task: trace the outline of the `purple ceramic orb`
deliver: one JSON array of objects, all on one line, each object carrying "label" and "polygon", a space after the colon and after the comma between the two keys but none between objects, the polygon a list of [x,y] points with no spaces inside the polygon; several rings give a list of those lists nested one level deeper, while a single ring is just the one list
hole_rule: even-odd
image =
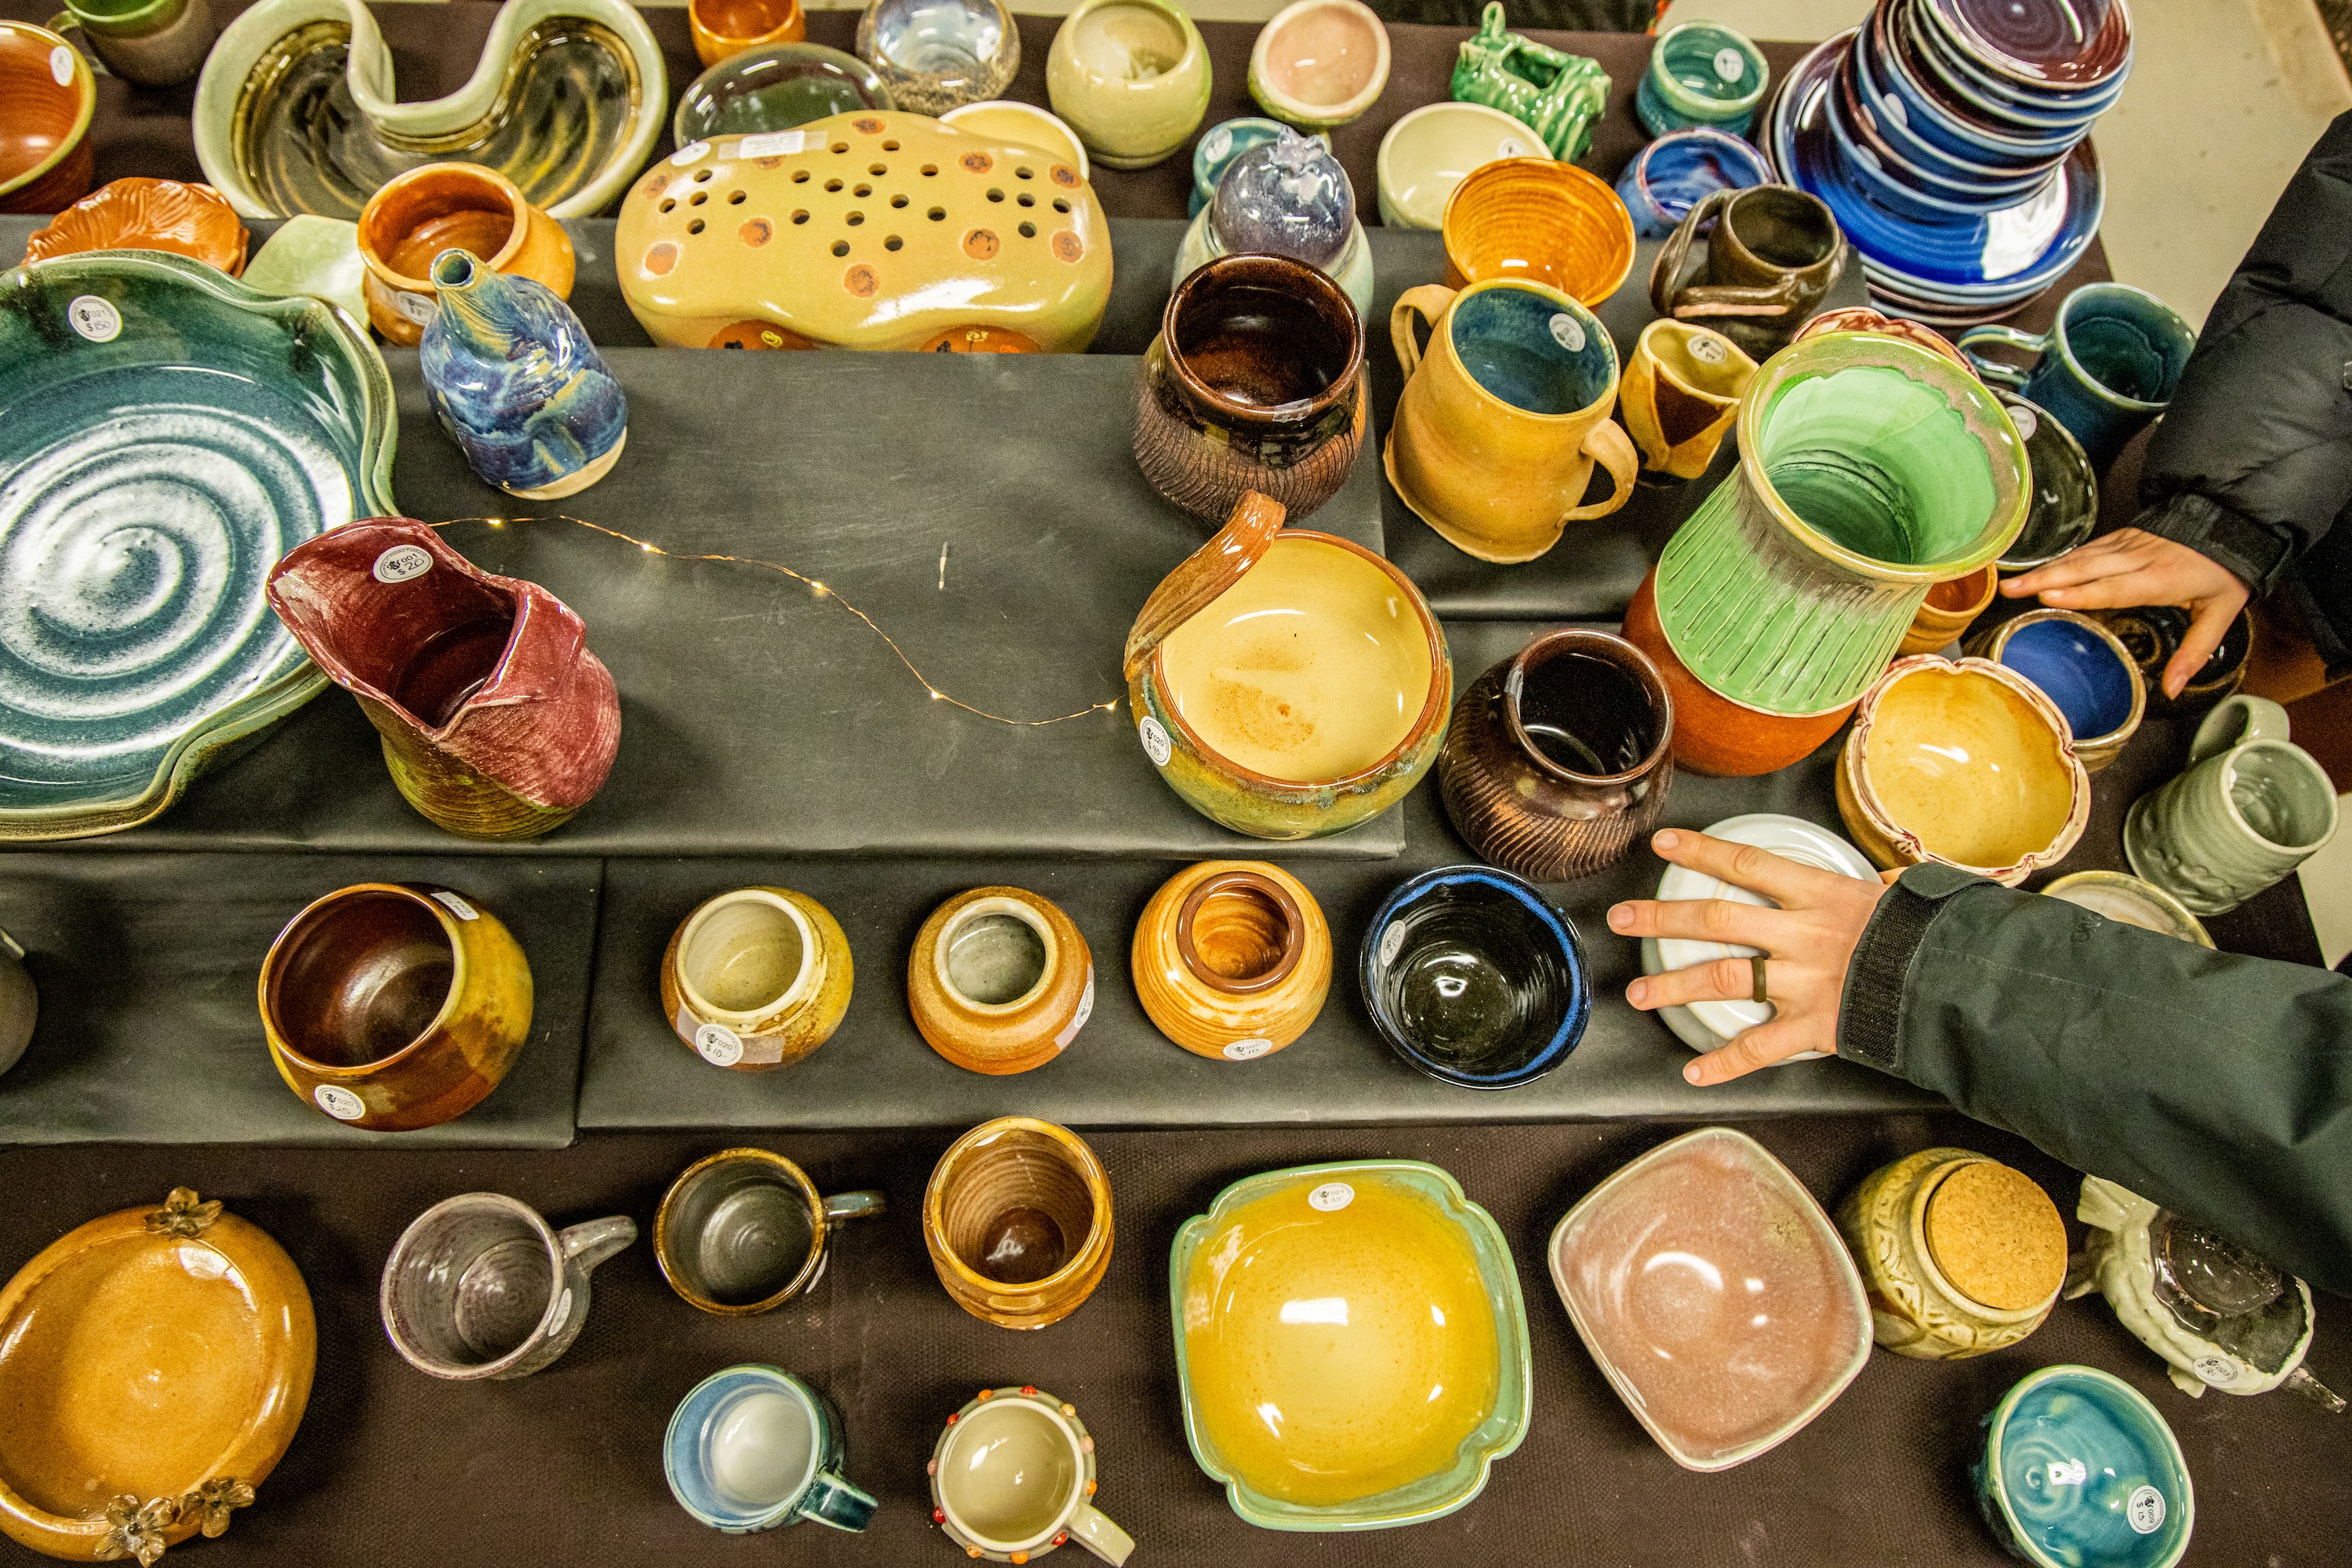
[{"label": "purple ceramic orb", "polygon": [[1228,254],[1270,254],[1289,258],[1327,270],[1338,261],[1348,244],[1356,222],[1356,200],[1347,174],[1328,148],[1317,140],[1286,131],[1280,139],[1251,149],[1235,159],[1217,186],[1211,216],[1218,238]]}]

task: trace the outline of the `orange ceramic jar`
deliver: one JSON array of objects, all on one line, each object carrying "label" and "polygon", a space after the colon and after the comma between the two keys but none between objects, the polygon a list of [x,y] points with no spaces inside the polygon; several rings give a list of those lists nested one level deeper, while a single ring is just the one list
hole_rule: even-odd
[{"label": "orange ceramic jar", "polygon": [[1311,892],[1291,874],[1268,862],[1219,860],[1197,863],[1171,877],[1151,898],[1136,927],[1131,950],[1132,976],[1139,999],[1159,1030],[1187,1051],[1213,1059],[1246,1061],[1274,1053],[1299,1037],[1319,1014],[1327,995],[1332,970],[1331,937],[1327,921]]}]

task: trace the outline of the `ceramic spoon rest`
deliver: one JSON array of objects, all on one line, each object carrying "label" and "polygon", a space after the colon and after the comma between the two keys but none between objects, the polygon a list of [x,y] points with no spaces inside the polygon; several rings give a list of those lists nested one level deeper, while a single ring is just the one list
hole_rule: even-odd
[{"label": "ceramic spoon rest", "polygon": [[793,131],[692,143],[639,180],[620,208],[614,253],[624,293],[635,317],[658,342],[677,347],[846,348],[952,352],[1083,352],[1094,336],[1108,298],[1113,267],[1107,219],[1080,171],[1037,150],[973,135],[909,112],[859,111],[816,121]]}]

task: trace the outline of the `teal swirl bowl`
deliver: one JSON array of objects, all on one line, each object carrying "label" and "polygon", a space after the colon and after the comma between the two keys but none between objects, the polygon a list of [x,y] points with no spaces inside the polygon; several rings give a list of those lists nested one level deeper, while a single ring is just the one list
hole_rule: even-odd
[{"label": "teal swirl bowl", "polygon": [[2056,1365],[2038,1371],[2014,1384],[1986,1418],[1985,1451],[1971,1470],[1980,1509],[1993,1532],[2012,1554],[2039,1568],[2174,1568],[2189,1545],[2194,1512],[2191,1482],[2177,1440],[2162,1416],[2142,1394],[2112,1374],[2083,1365]]},{"label": "teal swirl bowl", "polygon": [[0,840],[60,839],[122,830],[163,812],[206,765],[317,695],[326,683],[269,609],[263,589],[270,568],[289,547],[356,518],[388,513],[396,426],[392,386],[379,353],[347,315],[317,299],[268,297],[197,261],[155,251],[90,251],[0,272]]}]

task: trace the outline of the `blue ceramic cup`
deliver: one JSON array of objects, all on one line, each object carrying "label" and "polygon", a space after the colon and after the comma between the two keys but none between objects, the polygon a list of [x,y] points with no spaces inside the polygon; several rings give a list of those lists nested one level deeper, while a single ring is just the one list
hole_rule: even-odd
[{"label": "blue ceramic cup", "polygon": [[1702,198],[1717,190],[1743,189],[1773,182],[1773,171],[1759,151],[1732,134],[1709,128],[1696,127],[1669,132],[1647,143],[1621,175],[1615,189],[1633,217],[1637,237],[1663,239]]},{"label": "blue ceramic cup", "polygon": [[[2050,332],[2035,336],[2000,324],[1976,327],[1961,335],[1958,343],[1983,379],[2017,389],[2073,433],[2097,469],[2105,470],[2133,436],[2169,404],[2197,337],[2177,312],[2146,291],[2112,282],[2082,286],[2065,298]],[[1998,343],[2040,356],[2030,372],[1972,353],[1974,345]]]},{"label": "blue ceramic cup", "polygon": [[1971,1470],[1981,1511],[1995,1535],[2012,1554],[2040,1568],[2173,1568],[2188,1548],[2193,1523],[2193,1489],[2178,1443],[2162,1416],[2146,1398],[2113,1374],[2084,1366],[2058,1365],[2038,1371],[2016,1384],[1985,1418],[1985,1450]]},{"label": "blue ceramic cup", "polygon": [[674,1411],[664,1442],[664,1468],[673,1496],[698,1521],[729,1533],[750,1533],[807,1519],[851,1532],[866,1529],[877,1500],[837,1473],[845,1459],[841,1421],[824,1399],[802,1381],[774,1367],[749,1363],[725,1369],[697,1384]]},{"label": "blue ceramic cup", "polygon": [[1634,109],[1643,125],[1654,136],[1696,125],[1711,125],[1735,134],[1747,132],[1769,79],[1769,67],[1756,46],[1744,36],[1722,24],[1702,20],[1681,23],[1658,37],[1636,89]]}]

